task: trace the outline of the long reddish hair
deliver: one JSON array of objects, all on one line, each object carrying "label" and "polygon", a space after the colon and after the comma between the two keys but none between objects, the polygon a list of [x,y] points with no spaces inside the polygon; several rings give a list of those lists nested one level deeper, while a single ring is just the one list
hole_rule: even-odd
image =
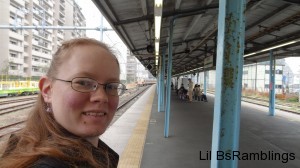
[{"label": "long reddish hair", "polygon": [[[48,156],[60,159],[68,162],[77,161],[85,161],[95,167],[104,167],[103,163],[99,163],[93,156],[91,150],[82,142],[80,137],[72,138],[66,136],[66,132],[55,120],[52,113],[46,112],[46,104],[40,92],[37,101],[30,114],[23,129],[10,138],[5,148],[5,152],[0,159],[0,168],[22,168],[31,166],[35,162],[42,156]],[[47,73],[48,78],[54,76],[64,60],[71,56],[72,48],[88,45],[93,45],[98,46],[108,51],[116,59],[116,63],[119,65],[118,60],[111,49],[103,43],[93,39],[85,38],[81,38],[77,39],[74,39],[64,42],[54,55],[49,69]],[[76,151],[69,156],[65,151]]]}]

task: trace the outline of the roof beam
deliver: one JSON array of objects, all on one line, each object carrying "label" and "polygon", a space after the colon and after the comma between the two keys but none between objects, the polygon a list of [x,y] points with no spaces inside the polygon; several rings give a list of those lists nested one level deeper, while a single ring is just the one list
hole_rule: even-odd
[{"label": "roof beam", "polygon": [[175,5],[175,10],[178,10],[179,9],[181,4],[181,0],[176,0]]},{"label": "roof beam", "polygon": [[[195,15],[203,13],[207,12],[205,11],[207,10],[214,9],[218,9],[218,5],[209,5],[211,6],[197,8],[186,10],[178,10],[174,12],[163,12],[162,16],[165,18],[176,15],[184,15],[188,16]],[[152,15],[148,14],[148,15],[140,17],[124,20],[118,21],[113,23],[114,26],[120,26],[126,24],[128,24],[136,22],[151,20],[153,19],[153,13]]]},{"label": "roof beam", "polygon": [[148,14],[147,11],[147,1],[145,0],[139,0],[141,1],[141,5],[143,13],[144,16]]},{"label": "roof beam", "polygon": [[287,4],[283,6],[282,6],[279,8],[273,11],[267,15],[263,17],[255,22],[247,26],[246,29],[247,30],[253,27],[266,20],[270,18],[271,17],[272,17],[277,14],[284,10],[291,5]]},{"label": "roof beam", "polygon": [[247,42],[250,41],[254,40],[265,35],[277,30],[279,30],[284,27],[289,25],[294,22],[298,21],[300,18],[300,12],[297,13],[283,20],[276,24],[272,25],[269,26],[269,28],[265,28],[265,29],[253,35],[246,40]]}]

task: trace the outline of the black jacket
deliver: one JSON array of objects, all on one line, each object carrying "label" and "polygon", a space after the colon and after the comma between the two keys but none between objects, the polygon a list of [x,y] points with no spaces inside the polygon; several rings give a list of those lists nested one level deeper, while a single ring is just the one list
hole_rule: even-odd
[{"label": "black jacket", "polygon": [[[51,157],[46,156],[39,159],[36,163],[35,162],[31,168],[73,168],[75,164],[75,167],[77,168],[89,168],[93,167],[89,164],[90,163],[84,162],[75,161],[71,163]],[[119,155],[114,151],[107,145],[102,141],[99,139],[98,145],[97,149],[96,147],[92,147],[92,151],[93,155],[98,161],[102,163],[107,164],[107,156],[105,155],[103,155],[102,149],[107,149],[108,153],[109,161],[109,168],[117,168],[118,163],[119,159]]]}]

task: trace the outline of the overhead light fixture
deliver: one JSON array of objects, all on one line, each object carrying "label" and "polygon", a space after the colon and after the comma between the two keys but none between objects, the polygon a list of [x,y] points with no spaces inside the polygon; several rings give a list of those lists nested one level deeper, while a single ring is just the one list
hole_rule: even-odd
[{"label": "overhead light fixture", "polygon": [[[281,47],[296,43],[298,41],[294,40],[293,41],[287,42],[283,44],[278,45],[271,47],[261,50],[261,52],[267,51]],[[299,42],[300,40],[300,39],[298,40]]]},{"label": "overhead light fixture", "polygon": [[155,65],[159,65],[158,64],[159,47],[160,37],[161,26],[162,16],[163,0],[155,0],[154,3],[154,15],[155,31]]},{"label": "overhead light fixture", "polygon": [[163,5],[162,4],[163,0],[155,0],[155,7],[159,7]]},{"label": "overhead light fixture", "polygon": [[161,23],[161,13],[160,16],[155,16],[155,39],[160,39],[160,35]]},{"label": "overhead light fixture", "polygon": [[277,45],[263,49],[255,52],[244,55],[244,57],[246,57],[257,54],[263,52],[279,48],[285,46],[299,42],[300,42],[300,38],[298,39],[287,42]]},{"label": "overhead light fixture", "polygon": [[155,59],[155,65],[158,65],[158,56],[156,56]]},{"label": "overhead light fixture", "polygon": [[155,43],[155,55],[159,55],[159,42],[157,40]]},{"label": "overhead light fixture", "polygon": [[257,54],[259,52],[254,52],[252,53],[250,53],[243,56],[246,57]]}]

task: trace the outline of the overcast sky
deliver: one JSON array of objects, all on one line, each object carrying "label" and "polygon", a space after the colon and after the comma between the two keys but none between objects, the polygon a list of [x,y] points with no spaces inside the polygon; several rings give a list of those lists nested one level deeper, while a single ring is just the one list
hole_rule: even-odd
[{"label": "overcast sky", "polygon": [[[103,16],[103,27],[105,28],[112,29],[108,31],[104,31],[103,36],[103,41],[113,47],[113,49],[116,49],[118,55],[122,56],[120,57],[119,58],[120,64],[126,64],[127,48],[125,45],[115,32],[114,32],[109,24]],[[102,16],[98,9],[91,0],[75,0],[80,7],[82,8],[82,12],[85,17],[86,21],[86,26],[89,27],[100,27],[101,25],[101,16]],[[99,40],[101,39],[101,35],[100,31],[92,30],[87,30],[86,33],[88,37],[93,38]]]}]

